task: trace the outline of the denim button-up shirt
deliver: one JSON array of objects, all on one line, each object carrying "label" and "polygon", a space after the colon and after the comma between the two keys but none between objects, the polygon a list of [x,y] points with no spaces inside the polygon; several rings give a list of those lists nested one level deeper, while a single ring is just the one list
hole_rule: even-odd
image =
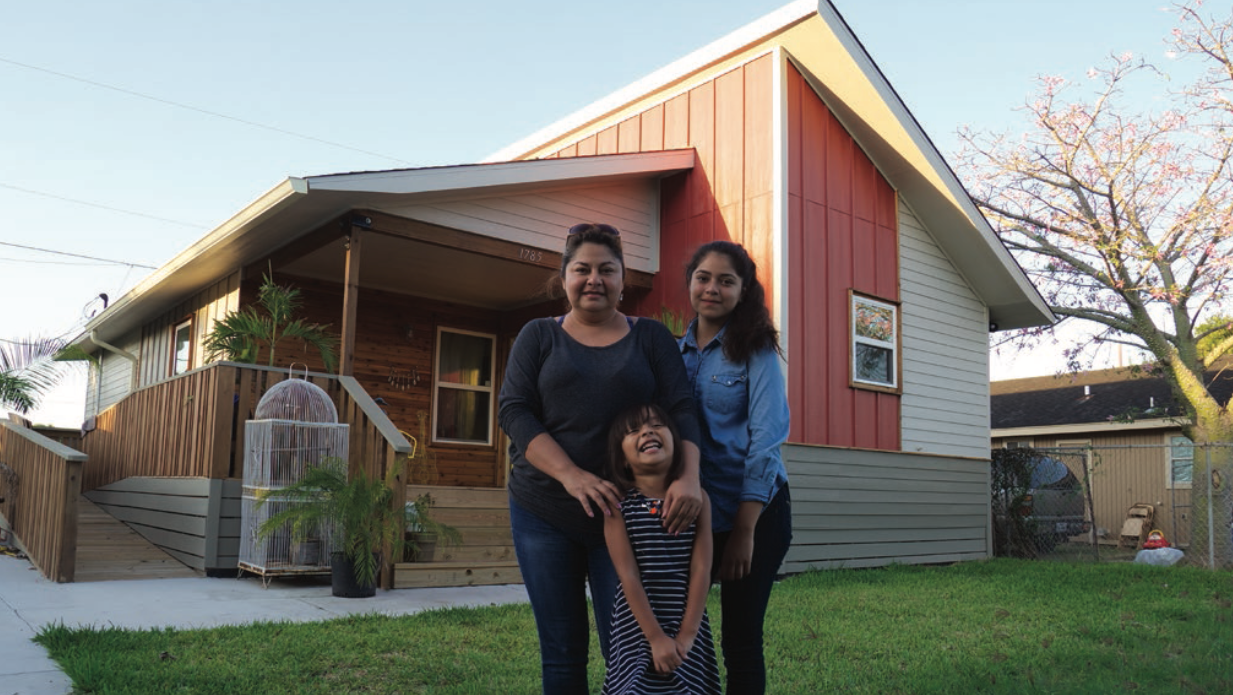
[{"label": "denim button-up shirt", "polygon": [[732,530],[740,502],[757,501],[767,504],[788,481],[780,450],[788,435],[789,417],[784,379],[777,354],[771,350],[760,351],[743,364],[728,361],[722,349],[726,326],[701,351],[696,344],[696,318],[679,342],[702,426],[701,461],[702,484],[712,502],[713,531],[720,532]]}]

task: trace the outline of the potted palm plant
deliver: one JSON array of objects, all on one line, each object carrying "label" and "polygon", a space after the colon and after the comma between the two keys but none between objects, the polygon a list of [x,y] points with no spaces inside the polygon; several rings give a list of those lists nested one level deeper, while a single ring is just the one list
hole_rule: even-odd
[{"label": "potted palm plant", "polygon": [[257,304],[228,314],[222,319],[214,321],[213,328],[204,340],[207,360],[225,359],[236,362],[258,364],[263,347],[268,351],[268,364],[274,367],[276,346],[284,339],[298,340],[317,349],[327,372],[333,372],[337,362],[337,337],[328,331],[329,326],[312,323],[296,316],[302,305],[300,290],[289,286],[278,285],[267,273],[260,288]]},{"label": "potted palm plant", "polygon": [[452,546],[461,543],[461,534],[456,528],[433,518],[431,511],[434,501],[430,494],[424,493],[414,500],[406,502],[406,517],[407,523],[405,537],[404,560],[410,562],[432,562],[437,545]]},{"label": "potted palm plant", "polygon": [[401,466],[391,466],[383,477],[373,477],[360,470],[349,477],[345,461],[331,457],[309,468],[303,478],[288,486],[268,492],[257,501],[259,505],[276,498],[289,504],[260,524],[258,532],[262,538],[278,533],[289,526],[294,542],[302,542],[324,529],[330,529],[333,537],[333,554],[331,561],[333,595],[345,597],[369,597],[375,595],[377,575],[382,549],[388,545],[397,558],[404,554],[404,530],[407,525],[406,509],[393,505]]}]

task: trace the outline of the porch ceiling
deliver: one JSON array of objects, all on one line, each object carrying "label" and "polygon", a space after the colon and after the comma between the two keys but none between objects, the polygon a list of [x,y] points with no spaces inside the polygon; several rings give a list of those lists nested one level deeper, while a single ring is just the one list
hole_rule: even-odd
[{"label": "porch ceiling", "polygon": [[[476,254],[466,249],[453,248],[373,233],[364,236],[361,254],[359,280],[361,289],[374,289],[500,310],[514,309],[548,299],[544,289],[553,271],[523,263]],[[281,270],[293,275],[340,283],[344,280],[345,254],[341,243],[327,245],[284,266]]]}]

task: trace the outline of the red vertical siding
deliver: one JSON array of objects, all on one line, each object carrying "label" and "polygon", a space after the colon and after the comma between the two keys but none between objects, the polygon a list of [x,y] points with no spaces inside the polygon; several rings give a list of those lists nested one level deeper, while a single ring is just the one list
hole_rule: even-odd
[{"label": "red vertical siding", "polygon": [[620,153],[634,153],[642,151],[641,128],[641,119],[636,117],[627,120],[619,124],[618,129],[618,149]]},{"label": "red vertical siding", "polygon": [[792,413],[791,442],[896,450],[900,448],[900,396],[849,387],[848,290],[854,289],[892,300],[899,299],[896,194],[838,121],[795,69],[789,66],[787,90],[788,189],[789,339],[792,377],[789,381],[789,400]]},{"label": "red vertical siding", "polygon": [[849,387],[848,290],[855,289],[891,300],[898,300],[898,243],[895,193],[798,72],[789,66],[785,97],[788,157],[787,268],[776,271],[773,265],[773,218],[776,201],[773,185],[774,56],[766,55],[732,70],[554,154],[566,156],[694,147],[698,160],[694,170],[665,179],[662,185],[660,272],[652,291],[627,310],[641,315],[657,313],[662,305],[687,313],[689,307],[681,269],[697,245],[721,238],[743,243],[759,265],[760,277],[770,293],[775,272],[788,272],[790,381],[789,388],[793,442],[899,450],[899,396]]},{"label": "red vertical siding", "polygon": [[647,152],[660,150],[664,149],[664,106],[660,105],[653,108],[642,114],[641,119],[641,151]]},{"label": "red vertical siding", "polygon": [[689,309],[682,273],[685,263],[699,245],[720,238],[744,244],[759,265],[759,273],[769,292],[773,275],[773,95],[773,56],[766,55],[700,84],[682,94],[580,141],[577,146],[554,153],[559,156],[672,149],[694,147],[697,157],[695,170],[667,178],[662,184],[660,271],[653,290],[635,305],[626,307],[632,313],[655,314],[663,305],[687,314]]}]

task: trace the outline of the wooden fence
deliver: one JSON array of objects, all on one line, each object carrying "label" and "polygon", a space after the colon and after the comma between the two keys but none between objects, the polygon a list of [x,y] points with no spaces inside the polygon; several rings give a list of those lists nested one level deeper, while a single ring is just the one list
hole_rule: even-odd
[{"label": "wooden fence", "polygon": [[[224,362],[218,362],[138,390],[97,416],[94,428],[82,440],[82,449],[90,458],[82,488],[87,491],[133,476],[231,478],[242,477],[244,429],[264,393],[274,384],[287,378],[287,370]],[[409,444],[353,378],[311,373],[307,379],[324,389],[339,408],[340,421],[351,425],[351,461],[373,461],[365,468],[383,471],[396,454],[410,452]]]},{"label": "wooden fence", "polygon": [[[270,387],[288,377],[288,370],[220,361],[149,386],[128,396],[96,417],[95,428],[82,438],[82,449],[89,457],[82,489],[88,492],[130,477],[196,477],[222,479],[242,477],[246,421],[253,417],[257,404]],[[354,378],[308,372],[305,378],[326,390],[338,409],[340,422],[350,424],[349,459],[353,472],[360,469],[371,475],[382,476],[390,466],[405,464],[411,445]],[[382,573],[382,585],[388,588],[392,581],[391,565]],[[405,485],[397,485],[397,505],[405,503]],[[404,471],[399,482],[407,481]]]},{"label": "wooden fence", "polygon": [[0,477],[0,507],[7,529],[14,534],[36,567],[47,577],[58,582],[70,582],[74,580],[76,558],[78,501],[82,486],[82,467],[87,455],[62,445],[36,432],[5,421],[0,421],[0,462],[12,472]]}]

